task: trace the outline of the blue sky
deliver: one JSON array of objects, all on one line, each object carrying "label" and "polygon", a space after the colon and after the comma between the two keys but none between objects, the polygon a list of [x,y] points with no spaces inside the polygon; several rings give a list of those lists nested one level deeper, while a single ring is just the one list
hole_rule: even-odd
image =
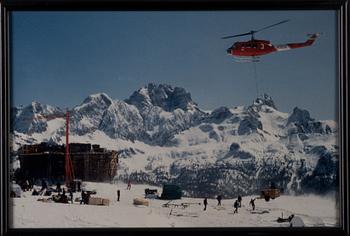
[{"label": "blue sky", "polygon": [[105,92],[114,99],[126,99],[134,91],[150,82],[163,83],[184,87],[201,108],[208,110],[223,106],[250,105],[256,95],[253,63],[236,63],[233,58],[226,54],[226,50],[235,41],[245,41],[250,37],[222,40],[221,36],[242,33],[287,19],[291,21],[271,29],[258,33],[255,38],[269,40],[274,44],[305,41],[308,33],[323,32],[322,36],[311,47],[276,53],[264,56],[256,66],[259,93],[266,93],[272,96],[279,110],[290,113],[295,106],[310,110],[311,116],[320,119],[336,119],[336,47],[336,11],[243,11],[169,12],[14,12],[12,16],[12,69],[12,93],[13,105],[28,104],[34,100],[63,108],[78,105],[91,93]]}]

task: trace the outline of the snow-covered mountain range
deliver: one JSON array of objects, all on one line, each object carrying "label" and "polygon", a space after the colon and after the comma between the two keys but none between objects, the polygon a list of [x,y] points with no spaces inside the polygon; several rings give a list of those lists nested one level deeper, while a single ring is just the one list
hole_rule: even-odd
[{"label": "snow-covered mountain range", "polygon": [[[338,166],[337,125],[335,121],[320,121],[313,119],[308,111],[297,107],[289,114],[278,111],[272,98],[266,95],[256,99],[251,105],[230,108],[220,107],[210,112],[205,112],[193,101],[189,92],[182,88],[162,84],[158,85],[151,83],[136,91],[126,100],[114,100],[104,93],[91,95],[70,111],[70,142],[94,142],[106,148],[120,151],[120,166],[118,172],[118,178],[156,185],[172,182],[181,185],[188,196],[201,197],[205,195],[209,197],[219,194],[229,197],[248,194],[255,194],[262,188],[269,186],[271,182],[291,193],[305,193],[310,192],[323,193],[336,190],[338,185]],[[59,108],[33,102],[29,106],[12,108],[12,128],[13,138],[12,147],[15,152],[21,144],[39,143],[44,141],[62,144],[65,142],[65,111]]]}]

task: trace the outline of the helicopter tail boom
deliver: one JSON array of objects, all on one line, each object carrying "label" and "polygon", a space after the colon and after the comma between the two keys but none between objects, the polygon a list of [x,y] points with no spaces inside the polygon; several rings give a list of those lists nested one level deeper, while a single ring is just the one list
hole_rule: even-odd
[{"label": "helicopter tail boom", "polygon": [[279,51],[284,51],[292,49],[305,47],[310,46],[313,44],[316,39],[320,34],[318,33],[314,33],[316,34],[311,34],[308,40],[304,42],[300,43],[290,43],[282,45],[279,45],[275,46],[276,50]]}]

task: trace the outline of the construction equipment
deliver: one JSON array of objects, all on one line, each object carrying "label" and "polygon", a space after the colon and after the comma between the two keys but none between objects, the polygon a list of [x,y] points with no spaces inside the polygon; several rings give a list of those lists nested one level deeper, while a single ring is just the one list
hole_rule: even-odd
[{"label": "construction equipment", "polygon": [[156,189],[147,189],[149,188],[145,189],[145,198],[154,199],[155,199],[159,198],[158,194],[158,190]]},{"label": "construction equipment", "polygon": [[274,199],[280,196],[281,195],[281,191],[279,189],[275,188],[267,188],[269,189],[265,189],[261,190],[260,197],[261,198],[265,199],[265,201],[269,201],[270,199]]}]

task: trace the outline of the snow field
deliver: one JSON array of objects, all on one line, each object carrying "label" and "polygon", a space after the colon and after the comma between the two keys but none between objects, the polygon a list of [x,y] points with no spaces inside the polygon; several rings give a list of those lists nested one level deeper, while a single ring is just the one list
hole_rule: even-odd
[{"label": "snow field", "polygon": [[[165,208],[161,206],[169,200],[149,199],[149,207],[132,205],[133,199],[137,197],[143,197],[145,188],[157,188],[160,195],[162,188],[144,185],[132,185],[131,190],[126,190],[127,185],[123,183],[112,184],[104,183],[87,183],[88,189],[96,189],[98,197],[110,198],[110,206],[80,205],[77,201],[73,204],[47,203],[36,200],[40,198],[49,198],[42,196],[32,196],[30,192],[25,192],[22,198],[11,199],[10,206],[10,225],[14,228],[68,228],[91,227],[289,227],[289,223],[277,223],[276,219],[283,213],[284,219],[292,214],[302,218],[306,226],[325,226],[332,227],[337,226],[339,221],[336,204],[332,198],[326,198],[313,195],[307,196],[283,196],[268,202],[260,198],[255,201],[256,209],[252,211],[248,201],[255,196],[243,197],[242,205],[237,214],[233,214],[233,206],[234,199],[222,199],[222,206],[217,206],[216,199],[208,199],[207,211],[203,211],[203,199],[195,198],[184,198],[170,202],[175,204],[193,203],[186,208],[176,207]],[[117,202],[116,195],[117,188],[121,191],[120,202]],[[73,198],[80,197],[80,193],[75,193]]]}]

